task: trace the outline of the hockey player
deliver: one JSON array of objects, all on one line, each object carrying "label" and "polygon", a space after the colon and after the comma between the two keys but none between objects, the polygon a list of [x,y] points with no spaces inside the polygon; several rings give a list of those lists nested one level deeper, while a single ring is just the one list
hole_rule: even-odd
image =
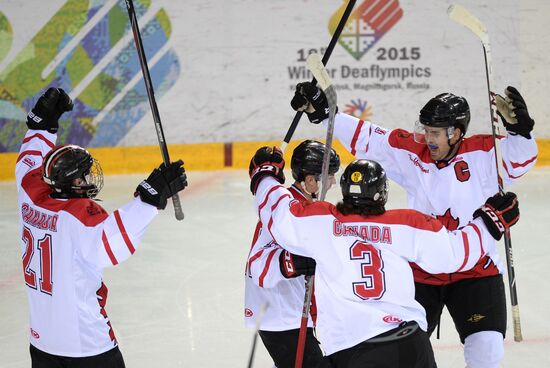
[{"label": "hockey player", "polygon": [[412,272],[408,262],[415,262],[431,273],[463,271],[472,268],[486,253],[495,251],[495,243],[492,238],[501,238],[503,231],[518,221],[519,213],[516,196],[512,193],[490,197],[483,206],[474,212],[474,219],[461,229],[450,232],[437,220],[414,210],[385,210],[387,195],[387,182],[384,170],[376,161],[357,160],[348,165],[340,181],[344,201],[335,206],[327,202],[304,203],[294,200],[289,192],[282,186],[284,162],[280,150],[263,147],[253,158],[250,171],[251,183],[261,221],[269,224],[268,229],[273,238],[290,252],[316,260],[315,289],[318,308],[317,330],[323,347],[331,363],[337,367],[368,367],[381,366],[390,368],[435,367],[434,356],[428,336],[424,310],[414,298],[415,293]]},{"label": "hockey player", "polygon": [[[473,211],[484,203],[485,199],[498,191],[492,135],[477,135],[465,137],[470,120],[470,111],[466,99],[449,93],[444,93],[433,98],[422,108],[413,133],[400,129],[388,130],[372,123],[341,113],[336,115],[335,134],[348,150],[357,158],[366,158],[379,161],[387,170],[388,177],[400,185],[407,191],[409,207],[439,218],[449,231],[466,226],[471,220]],[[489,251],[472,270],[449,274],[436,274],[423,270],[421,266],[413,264],[416,287],[416,298],[427,311],[428,333],[432,333],[437,325],[444,305],[448,309],[464,347],[464,357],[469,368],[498,368],[503,357],[503,341],[506,329],[506,307],[504,286],[502,276],[505,269],[497,252]],[[498,111],[508,133],[505,137],[500,137],[504,170],[502,178],[506,187],[522,176],[534,165],[537,158],[537,145],[531,134],[535,122],[529,115],[523,98],[515,88],[509,87],[505,90],[506,98],[498,97]],[[326,99],[322,91],[308,82],[297,85],[297,91],[291,103],[296,110],[308,109],[307,115],[312,123],[319,123],[328,117]]]},{"label": "hockey player", "polygon": [[[276,367],[281,368],[294,368],[298,338],[305,293],[305,275],[313,275],[315,270],[315,261],[310,258],[292,254],[284,249],[284,243],[275,242],[267,228],[258,222],[248,258],[245,279],[245,325],[253,329],[263,304],[267,306],[259,328],[259,334]],[[288,189],[294,199],[302,203],[312,203],[316,200],[320,187],[320,177],[322,169],[323,157],[326,147],[323,143],[306,139],[295,148],[291,160],[291,167],[294,183]],[[316,316],[315,298],[312,296],[311,317],[308,322],[303,364],[304,368],[318,368],[323,355],[313,331],[314,320]],[[330,185],[334,184],[334,175],[340,167],[340,158],[332,148],[330,152],[329,177]]]},{"label": "hockey player", "polygon": [[30,354],[33,368],[68,367],[90,368],[95,367],[119,368],[125,365],[106,311],[107,288],[102,281],[103,269],[121,263],[134,253],[146,229],[158,212],[166,206],[167,198],[184,189],[187,183],[182,160],[168,166],[162,165],[137,186],[134,200],[109,215],[94,199],[103,186],[103,175],[98,162],[83,148],[73,145],[55,146],[59,118],[64,112],[72,110],[72,101],[62,89],[50,88],[41,96],[28,116],[27,125],[29,129],[24,138],[16,165],[16,177],[20,213],[23,271],[28,296],[30,317]]}]

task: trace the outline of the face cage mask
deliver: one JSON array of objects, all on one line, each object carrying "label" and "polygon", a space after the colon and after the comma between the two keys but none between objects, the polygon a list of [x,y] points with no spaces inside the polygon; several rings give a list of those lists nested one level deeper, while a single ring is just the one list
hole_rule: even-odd
[{"label": "face cage mask", "polygon": [[76,194],[81,197],[86,198],[86,197],[91,199],[95,198],[102,188],[104,184],[104,179],[102,169],[99,163],[96,159],[92,158],[92,165],[87,173],[83,177],[85,184],[80,185],[76,186],[76,185],[71,186],[71,193]]},{"label": "face cage mask", "polygon": [[[418,120],[417,120],[414,125],[413,135],[415,143],[426,144],[427,144],[426,135],[426,125],[425,125]],[[449,142],[454,133],[455,127],[451,126],[450,126],[446,128],[447,130],[447,138]]]}]

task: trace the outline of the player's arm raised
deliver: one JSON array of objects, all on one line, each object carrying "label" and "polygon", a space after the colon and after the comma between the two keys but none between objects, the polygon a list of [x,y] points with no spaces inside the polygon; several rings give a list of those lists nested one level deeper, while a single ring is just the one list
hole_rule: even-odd
[{"label": "player's arm raised", "polygon": [[91,226],[87,226],[84,232],[85,246],[83,246],[84,259],[101,268],[118,265],[134,253],[141,241],[147,227],[158,213],[158,210],[163,210],[167,204],[167,199],[182,190],[188,185],[182,160],[172,163],[168,166],[162,164],[150,174],[148,178],[142,181],[135,190],[135,199],[107,216],[97,204],[90,200],[89,211],[90,219],[95,217],[95,221],[88,219]]},{"label": "player's arm raised", "polygon": [[509,192],[503,195],[497,194],[489,198],[483,206],[474,212],[474,220],[462,229],[449,232],[437,220],[426,217],[425,223],[421,226],[422,230],[417,230],[414,236],[415,240],[414,261],[425,270],[432,273],[447,273],[467,271],[477,264],[480,258],[490,251],[490,247],[495,247],[495,242],[489,238],[499,240],[505,232],[519,220],[519,209],[516,194]]},{"label": "player's arm raised", "polygon": [[504,166],[504,176],[505,184],[508,185],[526,173],[536,162],[538,152],[538,148],[532,133],[535,122],[530,116],[524,99],[516,88],[510,86],[505,89],[505,97],[497,95],[496,99],[497,103],[497,112],[501,119],[508,134],[502,141],[501,147]]},{"label": "player's arm raised", "polygon": [[290,207],[303,207],[298,201],[294,200],[292,194],[282,185],[285,181],[283,170],[285,164],[281,151],[276,147],[261,147],[250,161],[249,173],[251,180],[250,190],[255,197],[260,219],[264,225],[264,228],[277,243],[284,244],[284,248],[294,254],[310,257],[312,249],[303,245],[312,242],[307,237],[306,232],[300,231],[296,225],[296,218],[291,214]]},{"label": "player's arm raised", "polygon": [[26,173],[42,164],[43,157],[54,148],[57,140],[58,122],[62,114],[73,109],[73,105],[72,101],[62,88],[49,88],[38,100],[33,109],[28,113],[27,120],[27,126],[29,130],[25,135],[18,155],[16,166],[16,180],[19,185]]},{"label": "player's arm raised", "polygon": [[[393,132],[366,120],[361,120],[355,117],[338,111],[335,117],[334,134],[347,150],[358,159],[364,158],[374,160],[380,163],[385,169],[388,176],[401,185],[406,185],[406,181],[400,170],[397,160],[395,147],[390,144],[389,139],[391,134],[397,134],[397,132]],[[294,110],[305,112],[311,123],[318,124],[328,119],[328,103],[324,92],[318,87],[309,82],[297,83],[295,94],[291,101],[291,105]]]}]

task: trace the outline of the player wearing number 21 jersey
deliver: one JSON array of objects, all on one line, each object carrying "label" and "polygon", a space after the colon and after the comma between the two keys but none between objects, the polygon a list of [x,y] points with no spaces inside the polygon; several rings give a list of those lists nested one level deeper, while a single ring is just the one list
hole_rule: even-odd
[{"label": "player wearing number 21 jersey", "polygon": [[[413,210],[384,210],[387,194],[386,174],[377,162],[359,159],[347,167],[341,179],[341,184],[344,201],[335,206],[325,201],[306,204],[294,200],[292,194],[281,185],[281,177],[271,173],[281,171],[280,166],[271,165],[270,158],[260,159],[260,149],[254,159],[257,168],[250,172],[256,201],[261,220],[273,238],[290,252],[315,259],[316,263],[315,288],[318,310],[317,324],[318,336],[326,353],[337,366],[360,366],[349,362],[357,358],[346,356],[346,349],[357,349],[363,343],[369,344],[372,338],[393,340],[384,334],[401,327],[403,323],[417,323],[422,331],[414,339],[409,351],[418,351],[408,360],[404,360],[407,348],[397,349],[395,357],[388,356],[387,351],[381,359],[395,360],[395,364],[387,363],[392,367],[433,367],[433,354],[426,332],[427,326],[424,309],[415,299],[415,287],[409,262],[415,262],[432,273],[462,271],[470,269],[488,252],[495,251],[493,237],[502,235],[489,216],[481,213],[462,229],[450,232],[436,219]],[[515,195],[510,194],[501,201],[508,202],[502,207],[500,196],[486,201],[496,213],[503,208],[513,209],[514,214],[509,222],[516,223],[518,215]],[[364,355],[365,362],[377,358],[373,352]],[[398,345],[400,336],[407,334],[408,330],[395,336]]]},{"label": "player wearing number 21 jersey", "polygon": [[134,200],[109,215],[94,199],[102,186],[103,178],[99,164],[85,149],[73,145],[55,146],[58,117],[64,112],[72,110],[72,101],[62,89],[50,88],[38,101],[27,122],[29,129],[22,143],[16,166],[23,269],[29,304],[31,355],[33,367],[92,367],[123,367],[124,365],[106,310],[107,288],[102,280],[102,270],[119,264],[135,253],[147,227],[160,210],[166,206],[166,198],[187,186],[181,162],[157,169],[137,187]]}]

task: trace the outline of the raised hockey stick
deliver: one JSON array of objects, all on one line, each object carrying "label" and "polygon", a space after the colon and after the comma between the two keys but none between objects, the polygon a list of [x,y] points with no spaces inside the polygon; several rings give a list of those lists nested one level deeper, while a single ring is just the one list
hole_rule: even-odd
[{"label": "raised hockey stick", "polygon": [[[323,53],[322,64],[326,66],[331,55],[338,40],[356,2],[356,0],[349,0],[347,5],[334,33],[324,54]],[[298,111],[295,115],[293,120],[284,138],[280,148],[284,152],[294,133],[296,129],[301,117],[303,113],[302,111]],[[317,81],[315,75],[311,82],[315,85]]]},{"label": "raised hockey stick", "polygon": [[[154,91],[144,50],[138,23],[134,7],[132,0],[125,0],[126,5],[131,25],[142,72],[144,81],[148,96],[155,126],[158,140],[164,163],[167,167],[170,163],[170,159],[159,113],[154,94]],[[178,194],[176,193],[172,198],[176,219],[180,221],[184,219],[184,215]]]},{"label": "raised hockey stick", "polygon": [[[324,200],[328,189],[328,182],[330,158],[330,153],[332,146],[334,124],[337,102],[337,96],[333,85],[322,61],[319,54],[310,54],[307,59],[307,64],[308,68],[318,81],[326,96],[329,108],[329,118],[326,137],[326,149],[323,155],[323,160],[321,176],[321,187],[319,200]],[[301,368],[302,364],[305,347],[307,327],[313,290],[314,280],[314,276],[305,276],[306,281],[305,286],[306,290],[305,294],[297,347],[295,364],[295,368]]]},{"label": "raised hockey stick", "polygon": [[[501,157],[500,142],[498,138],[500,132],[496,110],[496,95],[492,90],[493,79],[491,51],[488,32],[484,24],[461,5],[455,4],[448,7],[448,14],[451,19],[457,23],[467,28],[479,38],[482,44],[484,52],[486,76],[493,138],[495,150],[495,162],[497,173],[499,192],[504,193],[503,181],[500,175],[503,169],[502,162],[498,157]],[[508,229],[504,235],[505,248],[512,312],[514,332],[514,340],[518,342],[522,341],[519,307],[517,295],[517,289],[510,232]]]}]

